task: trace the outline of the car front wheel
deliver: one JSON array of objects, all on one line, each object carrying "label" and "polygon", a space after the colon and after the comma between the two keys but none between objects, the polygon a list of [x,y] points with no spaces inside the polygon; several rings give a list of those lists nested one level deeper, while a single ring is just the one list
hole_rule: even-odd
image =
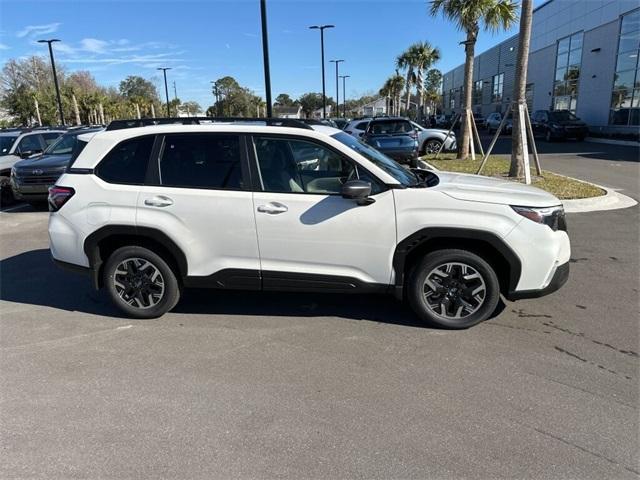
[{"label": "car front wheel", "polygon": [[429,155],[436,154],[439,152],[442,145],[442,142],[438,140],[434,139],[429,139],[431,140],[427,140],[423,148],[424,153]]},{"label": "car front wheel", "polygon": [[175,274],[165,260],[151,250],[137,246],[125,246],[115,251],[108,259],[104,269],[104,284],[114,304],[128,316],[135,318],[156,318],[168,312],[177,304],[180,294],[180,288]]},{"label": "car front wheel", "polygon": [[495,311],[499,301],[500,290],[497,275],[491,266],[479,256],[469,251],[456,249],[437,250],[426,255],[410,275],[407,292],[409,303],[418,316],[425,321],[442,327],[458,329],[467,328],[485,320]]}]

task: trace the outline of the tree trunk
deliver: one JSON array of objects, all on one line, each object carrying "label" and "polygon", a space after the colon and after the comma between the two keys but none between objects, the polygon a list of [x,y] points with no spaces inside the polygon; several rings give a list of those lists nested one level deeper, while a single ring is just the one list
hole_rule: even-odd
[{"label": "tree trunk", "polygon": [[99,103],[99,107],[100,121],[101,124],[105,125],[105,118],[103,104],[101,103]]},{"label": "tree trunk", "polygon": [[139,119],[141,118],[141,114],[140,110],[139,105],[137,102],[135,105],[137,117],[137,119]]},{"label": "tree trunk", "polygon": [[406,85],[406,111],[405,113],[408,117],[408,113],[410,109],[410,102],[411,84],[412,68],[408,68],[407,72]]},{"label": "tree trunk", "polygon": [[80,115],[77,100],[75,94],[72,94],[72,99],[76,125],[80,125],[81,123]]},{"label": "tree trunk", "polygon": [[459,121],[461,122],[460,128],[461,136],[460,146],[457,155],[457,159],[467,159],[469,155],[469,149],[471,138],[467,116],[471,110],[472,106],[473,69],[474,59],[475,43],[477,38],[478,26],[473,29],[468,31],[465,43],[465,65],[464,88],[464,99],[461,114]]},{"label": "tree trunk", "polygon": [[156,116],[155,112],[155,108],[152,102],[151,105],[151,114],[152,118],[155,118]]},{"label": "tree trunk", "polygon": [[38,122],[38,126],[42,126],[41,114],[40,113],[39,104],[37,98],[34,98],[34,101],[37,118]]},{"label": "tree trunk", "polygon": [[419,82],[418,86],[419,90],[419,104],[418,113],[417,117],[419,122],[423,122],[422,121],[424,114],[423,110],[424,106],[424,88],[423,75],[423,71],[424,70],[420,69],[418,79],[419,77]]},{"label": "tree trunk", "polygon": [[526,103],[526,88],[529,50],[532,20],[533,4],[533,0],[522,0],[522,9],[520,19],[520,23],[519,46],[518,50],[514,86],[512,116],[512,144],[511,163],[509,173],[509,177],[520,177],[524,176],[524,160],[522,130],[521,131],[518,105]]}]

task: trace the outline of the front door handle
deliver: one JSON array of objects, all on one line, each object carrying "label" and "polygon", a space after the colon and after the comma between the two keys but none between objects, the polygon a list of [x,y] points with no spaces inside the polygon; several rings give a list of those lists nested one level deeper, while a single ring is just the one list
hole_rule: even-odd
[{"label": "front door handle", "polygon": [[144,204],[148,206],[160,207],[164,207],[169,206],[173,204],[173,200],[171,198],[161,195],[160,195],[144,200]]},{"label": "front door handle", "polygon": [[288,211],[288,207],[287,206],[277,202],[271,202],[265,205],[261,205],[257,207],[258,212],[266,213],[271,214],[277,214],[284,213]]}]

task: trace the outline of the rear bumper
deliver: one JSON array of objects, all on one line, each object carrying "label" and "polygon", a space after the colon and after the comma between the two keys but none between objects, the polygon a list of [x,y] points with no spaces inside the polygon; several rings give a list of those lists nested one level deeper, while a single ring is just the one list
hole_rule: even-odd
[{"label": "rear bumper", "polygon": [[507,300],[514,301],[523,299],[538,298],[550,294],[560,289],[568,280],[570,271],[570,264],[567,262],[557,267],[555,272],[549,284],[545,288],[534,290],[513,291],[508,293],[506,296]]},{"label": "rear bumper", "polygon": [[380,151],[389,157],[400,163],[409,163],[413,160],[418,159],[418,154],[417,150],[413,149],[388,150],[381,150]]}]

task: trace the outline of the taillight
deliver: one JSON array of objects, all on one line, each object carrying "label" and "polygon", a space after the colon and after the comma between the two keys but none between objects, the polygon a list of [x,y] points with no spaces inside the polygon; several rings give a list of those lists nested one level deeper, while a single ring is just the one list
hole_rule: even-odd
[{"label": "taillight", "polygon": [[73,188],[54,185],[48,189],[49,193],[48,198],[49,211],[53,212],[57,211],[73,196],[75,192]]}]

